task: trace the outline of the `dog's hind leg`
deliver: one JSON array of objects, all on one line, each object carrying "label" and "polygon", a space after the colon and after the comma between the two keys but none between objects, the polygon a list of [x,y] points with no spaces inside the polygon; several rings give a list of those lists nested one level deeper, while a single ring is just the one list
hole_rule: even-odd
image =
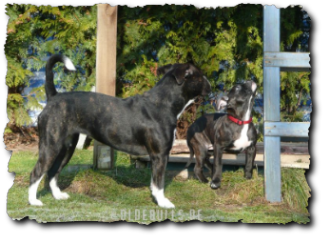
[{"label": "dog's hind leg", "polygon": [[210,156],[207,152],[205,159],[204,160],[204,165],[211,173],[213,168],[211,163],[210,162]]},{"label": "dog's hind leg", "polygon": [[209,182],[208,181],[204,175],[203,172],[203,167],[204,163],[207,158],[207,150],[203,149],[203,147],[201,146],[197,146],[193,148],[195,148],[195,152],[196,162],[194,169],[194,172],[196,176],[201,182],[205,183]]},{"label": "dog's hind leg", "polygon": [[156,201],[159,206],[163,208],[175,208],[174,204],[171,203],[164,195],[164,183],[165,171],[168,160],[168,155],[150,155],[150,156],[152,163],[152,170],[151,185],[150,187],[152,194]]},{"label": "dog's hind leg", "polygon": [[194,152],[193,148],[192,148],[190,143],[188,142],[187,141],[187,145],[189,149],[190,154],[190,158],[188,162],[185,167],[186,168],[188,168],[191,164],[193,162],[194,154],[195,156]]},{"label": "dog's hind leg", "polygon": [[43,205],[41,201],[37,199],[37,190],[40,183],[43,177],[46,173],[51,167],[55,159],[56,155],[55,150],[47,150],[42,148],[41,150],[39,147],[39,157],[37,162],[35,166],[30,175],[30,184],[28,194],[28,199],[30,204],[33,205],[37,206],[41,206]]},{"label": "dog's hind leg", "polygon": [[49,181],[49,183],[53,197],[58,200],[67,199],[70,197],[67,193],[61,191],[57,183],[59,175],[62,170],[67,163],[68,163],[72,156],[74,152],[79,138],[79,134],[74,134],[74,135],[67,137],[63,146],[52,167],[51,168],[47,173]]},{"label": "dog's hind leg", "polygon": [[[42,206],[43,204],[39,199],[38,201],[36,194],[37,196],[37,190],[40,183],[44,175],[43,173],[42,175],[38,176],[38,179],[36,180],[30,181],[29,191],[28,192],[29,196],[28,200],[30,205],[38,206]],[[39,160],[38,163],[36,164],[39,164]]]}]

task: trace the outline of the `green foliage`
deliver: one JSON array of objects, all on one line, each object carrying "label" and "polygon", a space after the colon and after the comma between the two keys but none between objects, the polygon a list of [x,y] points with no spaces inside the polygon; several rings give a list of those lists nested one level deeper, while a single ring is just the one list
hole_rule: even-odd
[{"label": "green foliage", "polygon": [[254,123],[257,131],[257,142],[263,142],[264,138],[263,132],[264,134],[263,128],[263,124],[264,120],[263,119],[259,113],[253,111],[252,118],[253,116],[253,121],[252,119],[253,125]]},{"label": "green foliage", "polygon": [[[236,82],[248,79],[254,80],[258,85],[258,91],[262,94],[263,72],[263,5],[244,4],[233,7],[227,8],[203,8],[199,9],[191,5],[168,5],[160,6],[154,5],[132,8],[125,6],[119,6],[117,36],[117,96],[126,97],[141,93],[153,87],[161,77],[155,77],[158,66],[169,64],[191,62],[200,67],[211,83],[214,91],[219,83],[224,83],[227,90]],[[10,17],[7,30],[8,35],[5,50],[8,62],[8,70],[6,82],[9,87],[9,95],[20,93],[23,87],[28,86],[28,81],[32,74],[31,69],[38,70],[45,66],[45,57],[51,53],[63,53],[72,59],[74,64],[79,67],[77,73],[67,74],[62,73],[63,68],[55,67],[57,82],[68,90],[89,90],[95,82],[96,38],[96,26],[97,6],[85,7],[60,6],[60,7],[8,4],[6,14]],[[307,32],[301,21],[306,17],[300,7],[290,7],[281,11],[281,51],[287,51],[308,50],[305,45],[301,45],[301,38]],[[281,107],[291,115],[295,114],[297,104],[309,90],[309,73],[290,74],[282,72],[281,89],[282,87]],[[33,90],[31,97],[24,97],[30,104],[21,101],[14,97],[9,98],[8,108],[11,121],[19,125],[28,124],[27,120],[18,123],[14,115],[14,110],[20,107],[25,111],[37,104],[35,100],[42,100],[45,94],[43,88]]]},{"label": "green foliage", "polygon": [[[222,82],[231,87],[234,82],[254,76],[258,83],[262,83],[262,74],[260,70],[262,66],[262,39],[262,5],[241,5],[231,8],[205,8],[199,9],[192,5],[188,6],[164,5],[166,6],[150,6],[131,8],[124,6],[119,8],[118,27],[118,44],[117,75],[133,82],[134,89],[138,92],[144,92],[145,75],[151,75],[155,67],[168,64],[192,62],[201,68],[211,82],[213,87]],[[147,66],[145,73],[138,71],[143,66]],[[127,92],[123,91],[123,96],[128,96]],[[250,21],[245,21],[247,16]],[[218,68],[221,62],[222,68]]]},{"label": "green foliage", "polygon": [[306,97],[309,92],[309,83],[310,85],[309,74],[311,73],[305,72],[281,72],[281,101],[280,105],[283,112],[282,114],[287,121],[302,121],[303,114],[301,112],[297,112],[297,109],[301,102],[306,103]]},{"label": "green foliage", "polygon": [[301,47],[300,41],[301,35],[302,37],[304,27],[303,26],[303,21],[305,12],[303,11],[302,11],[301,7],[296,6],[294,7],[290,7],[281,10],[281,45],[281,51],[293,51],[295,52],[297,48],[301,49],[303,51],[309,51],[302,46]]},{"label": "green foliage", "polygon": [[286,122],[302,122],[303,120],[304,112],[300,111],[301,112],[296,112],[293,114],[289,114],[285,112],[282,112],[281,115],[281,121]]},{"label": "green foliage", "polygon": [[8,63],[8,69],[6,79],[6,83],[9,88],[7,108],[10,123],[19,126],[30,124],[31,120],[27,112],[29,110],[41,108],[39,101],[44,100],[45,96],[44,87],[38,87],[33,89],[27,96],[23,96],[21,92],[23,88],[29,86],[29,80],[33,75],[32,69],[38,71],[46,65],[46,55],[57,53],[62,53],[69,57],[78,68],[78,72],[71,74],[64,74],[62,67],[57,66],[55,69],[56,75],[55,79],[60,82],[61,86],[69,90],[89,90],[94,85],[95,81],[96,43],[96,6],[86,7],[61,6],[61,7],[27,5],[7,4],[6,13],[9,17],[7,29],[7,40],[5,46],[5,52]]},{"label": "green foliage", "polygon": [[210,104],[205,104],[207,105],[202,105],[198,106],[198,107],[196,111],[196,119],[197,119],[202,116],[204,115],[202,114],[209,113],[214,113],[216,111],[214,107]]},{"label": "green foliage", "polygon": [[123,86],[122,91],[122,95],[125,97],[132,96],[137,94],[142,93],[148,90],[156,84],[156,79],[157,63],[152,62],[147,60],[146,56],[142,55],[143,63],[142,65],[138,66],[138,65],[133,69],[129,72],[128,76],[134,80],[139,80],[129,84]]},{"label": "green foliage", "polygon": [[[178,6],[174,5],[156,6],[150,6],[131,8],[124,6],[119,8],[117,52],[117,67],[118,83],[121,90],[117,90],[118,94],[124,97],[142,92],[156,84],[149,79],[158,80],[154,76],[156,67],[168,64],[191,62],[200,67],[211,83],[213,90],[217,90],[216,88],[219,83],[224,83],[227,90],[236,82],[248,79],[254,80],[257,84],[259,93],[263,93],[263,6],[247,4],[228,8],[203,8],[199,9],[193,6]],[[299,120],[296,111],[298,104],[309,92],[309,73],[281,73],[281,107],[288,120]],[[300,45],[302,37],[308,30],[303,25],[304,13],[299,6],[281,9],[281,51],[308,51],[308,47]],[[204,111],[214,112],[207,107],[198,107],[196,117],[200,116]],[[130,84],[123,85],[121,80],[130,80]]]}]

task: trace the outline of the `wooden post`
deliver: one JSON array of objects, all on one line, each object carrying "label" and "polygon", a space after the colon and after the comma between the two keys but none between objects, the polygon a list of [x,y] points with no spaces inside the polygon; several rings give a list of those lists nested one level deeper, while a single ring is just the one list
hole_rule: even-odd
[{"label": "wooden post", "polygon": [[[265,173],[265,191],[266,199],[271,202],[281,202],[281,173],[280,150],[280,137],[274,137],[264,136],[264,151]],[[280,67],[264,67],[263,73],[264,77],[263,81],[264,89],[264,122],[273,121],[280,121]],[[280,52],[280,10],[274,6],[264,6],[264,52]]]},{"label": "wooden post", "polygon": [[[116,53],[117,31],[117,16],[118,8],[117,6],[113,7],[108,4],[98,4],[97,23],[97,45],[96,68],[96,92],[114,96],[116,92]],[[111,169],[114,165],[114,150],[94,140],[94,168],[105,169]]]},{"label": "wooden post", "polygon": [[118,9],[117,6],[112,7],[108,4],[98,4],[97,29],[97,43],[96,76],[96,92],[104,93],[105,94],[115,96],[116,90],[116,53],[117,31],[117,13]]}]

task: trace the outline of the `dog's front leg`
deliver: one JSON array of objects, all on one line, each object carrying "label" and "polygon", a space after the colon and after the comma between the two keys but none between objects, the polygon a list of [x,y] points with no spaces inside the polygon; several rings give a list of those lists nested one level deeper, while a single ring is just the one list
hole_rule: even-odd
[{"label": "dog's front leg", "polygon": [[222,156],[223,150],[221,146],[221,145],[216,142],[215,141],[214,150],[214,160],[213,169],[212,180],[210,185],[212,189],[216,189],[220,187],[221,181],[223,164],[222,163]]},{"label": "dog's front leg", "polygon": [[252,177],[253,168],[256,155],[256,147],[253,145],[246,149],[246,160],[244,172],[244,177],[247,179],[251,179]]},{"label": "dog's front leg", "polygon": [[150,156],[152,163],[152,168],[151,185],[150,187],[152,194],[156,201],[159,206],[163,208],[175,208],[174,204],[171,203],[164,195],[164,185],[165,171],[168,160],[169,155],[150,155]]}]

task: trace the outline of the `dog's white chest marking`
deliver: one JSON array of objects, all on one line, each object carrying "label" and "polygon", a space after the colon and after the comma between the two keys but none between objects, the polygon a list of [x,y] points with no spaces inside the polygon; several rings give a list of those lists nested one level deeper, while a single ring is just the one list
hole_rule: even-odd
[{"label": "dog's white chest marking", "polygon": [[[192,100],[189,100],[185,106],[183,108],[181,112],[177,115],[177,119],[179,119],[181,115],[184,111],[186,108],[187,107],[192,103],[194,102],[194,99],[190,99]],[[173,143],[171,144],[173,145],[176,138],[175,136],[176,132],[176,128],[174,131]]]},{"label": "dog's white chest marking", "polygon": [[241,137],[234,142],[234,147],[230,148],[233,150],[243,150],[251,145],[252,141],[249,141],[248,138],[247,133],[249,124],[244,124],[244,126],[241,132],[240,136]]},{"label": "dog's white chest marking", "polygon": [[[251,145],[252,141],[249,141],[248,138],[247,134],[248,130],[249,124],[244,124],[242,129],[240,135],[239,139],[235,140],[233,144],[235,146],[230,149],[232,150],[243,150]],[[252,95],[249,100],[249,104],[248,107],[249,107],[247,111],[244,116],[244,120],[242,121],[246,121],[249,120],[251,114],[250,105],[252,99]]]},{"label": "dog's white chest marking", "polygon": [[192,100],[189,100],[185,106],[183,108],[181,112],[177,115],[177,119],[179,119],[182,113],[183,113],[187,106],[188,106],[195,101],[193,100],[195,99],[190,99]]}]

